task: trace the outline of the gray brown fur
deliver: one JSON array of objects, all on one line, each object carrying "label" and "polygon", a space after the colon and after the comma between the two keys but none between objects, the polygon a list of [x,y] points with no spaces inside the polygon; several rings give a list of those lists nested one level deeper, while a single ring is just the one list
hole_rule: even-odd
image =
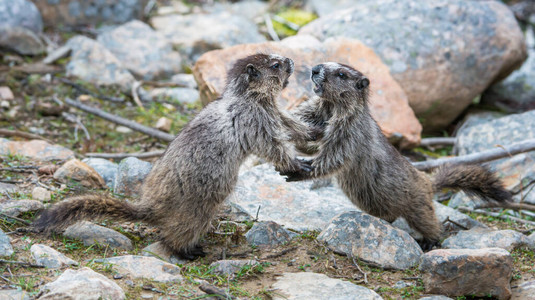
[{"label": "gray brown fur", "polygon": [[[321,127],[324,131],[324,135],[320,141],[318,151],[312,163],[314,170],[307,178],[315,178],[334,174],[340,186],[351,201],[365,212],[390,222],[399,217],[404,217],[411,227],[422,233],[426,240],[432,243],[438,242],[441,232],[441,227],[435,215],[432,199],[434,192],[446,187],[460,189],[487,199],[502,201],[511,199],[511,194],[503,188],[502,184],[495,174],[480,166],[445,166],[438,169],[433,179],[416,169],[389,143],[370,113],[368,105],[368,90],[369,80],[360,72],[348,66],[336,63],[324,63],[313,68],[312,79],[316,85],[315,91],[318,96],[300,105],[295,113],[304,121],[312,126]],[[289,176],[288,181],[305,179],[299,176]]]},{"label": "gray brown fur", "polygon": [[258,54],[238,60],[228,74],[227,86],[221,98],[207,105],[177,136],[170,144],[164,154],[155,164],[143,184],[139,202],[131,203],[111,198],[94,195],[84,195],[64,200],[43,212],[33,225],[40,231],[57,231],[78,220],[105,217],[134,221],[143,221],[158,227],[163,243],[175,253],[183,253],[195,248],[200,236],[210,228],[210,223],[220,205],[234,189],[238,178],[239,167],[250,154],[254,154],[274,164],[279,169],[297,173],[310,169],[305,163],[295,158],[296,152],[290,140],[309,140],[306,126],[292,119],[290,115],[280,110],[277,105],[277,99],[293,71],[293,60],[276,55]]}]

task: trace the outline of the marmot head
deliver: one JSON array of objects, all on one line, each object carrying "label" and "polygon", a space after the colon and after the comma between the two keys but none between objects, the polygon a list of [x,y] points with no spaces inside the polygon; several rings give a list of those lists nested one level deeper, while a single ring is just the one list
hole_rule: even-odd
[{"label": "marmot head", "polygon": [[238,60],[230,70],[227,76],[227,89],[233,92],[237,95],[242,95],[247,92],[252,93],[268,94],[272,95],[278,93],[288,85],[288,80],[294,70],[294,63],[291,59],[275,54],[256,54]]},{"label": "marmot head", "polygon": [[366,101],[367,97],[368,89],[370,82],[368,78],[358,71],[351,67],[343,64],[332,62],[326,62],[328,63],[319,64],[312,68],[311,79],[315,85],[314,92],[323,99],[337,101],[345,99],[349,100],[352,99],[360,101]]}]

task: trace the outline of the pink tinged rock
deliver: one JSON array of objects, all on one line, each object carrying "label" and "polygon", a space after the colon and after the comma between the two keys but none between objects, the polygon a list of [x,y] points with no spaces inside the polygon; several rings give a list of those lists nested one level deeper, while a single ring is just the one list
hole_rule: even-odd
[{"label": "pink tinged rock", "polygon": [[77,159],[71,159],[58,169],[54,174],[54,178],[59,181],[65,183],[71,180],[78,182],[82,185],[87,187],[100,188],[105,188],[106,184],[103,178],[91,167]]},{"label": "pink tinged rock", "polygon": [[517,286],[512,289],[512,295],[510,300],[535,300],[535,280],[532,280],[534,281],[525,282]]},{"label": "pink tinged rock", "polygon": [[445,249],[435,250],[425,253],[421,258],[420,269],[423,273],[422,277],[426,293],[453,296],[473,295],[474,296],[486,296],[490,295],[500,299],[509,299],[511,296],[510,278],[511,279],[513,263],[510,253],[503,249],[496,248],[473,249]]},{"label": "pink tinged rock", "polygon": [[14,96],[10,88],[6,86],[0,86],[0,100],[5,100],[10,101],[14,99]]},{"label": "pink tinged rock", "polygon": [[4,138],[0,138],[0,155],[20,155],[41,161],[62,160],[70,159],[74,157],[74,152],[68,149],[58,145],[52,145],[47,142],[42,140],[20,141],[12,141]]},{"label": "pink tinged rock", "polygon": [[32,199],[39,201],[44,202],[50,201],[51,197],[51,192],[48,190],[42,187],[35,187],[32,191]]},{"label": "pink tinged rock", "polygon": [[226,72],[236,60],[255,53],[264,52],[275,53],[286,56],[294,60],[295,64],[295,72],[290,78],[288,87],[282,92],[281,103],[290,109],[314,96],[312,83],[310,79],[310,68],[314,65],[328,61],[334,61],[350,65],[363,72],[371,81],[370,105],[372,114],[377,121],[388,138],[393,142],[403,147],[411,147],[419,144],[422,128],[409,105],[407,96],[401,87],[392,77],[388,68],[374,52],[359,41],[340,38],[327,40],[322,43],[313,37],[304,35],[288,38],[280,42],[268,42],[256,44],[245,44],[208,52],[199,58],[193,69],[194,76],[199,85],[200,97],[203,104],[207,104],[220,96],[223,91],[226,80]]}]

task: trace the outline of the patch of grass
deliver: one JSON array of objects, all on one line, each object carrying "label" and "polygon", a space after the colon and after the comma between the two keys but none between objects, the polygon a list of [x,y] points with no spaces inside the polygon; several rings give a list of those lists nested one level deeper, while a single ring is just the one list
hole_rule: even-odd
[{"label": "patch of grass", "polygon": [[[302,10],[293,8],[289,8],[277,14],[277,16],[287,21],[297,25],[301,27],[319,17],[316,14]],[[294,35],[298,32],[286,24],[273,20],[273,27],[277,34],[281,37],[285,37]]]},{"label": "patch of grass", "polygon": [[35,276],[30,276],[32,277],[18,277],[14,283],[15,285],[28,292],[32,295],[37,294],[39,290],[38,289],[38,282],[39,278]]}]

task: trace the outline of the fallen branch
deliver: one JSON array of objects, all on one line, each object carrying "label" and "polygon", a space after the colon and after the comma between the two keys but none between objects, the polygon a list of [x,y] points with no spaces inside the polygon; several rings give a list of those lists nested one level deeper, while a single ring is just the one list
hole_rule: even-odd
[{"label": "fallen branch", "polygon": [[446,158],[442,158],[434,160],[412,163],[418,170],[425,171],[432,169],[445,164],[459,165],[460,164],[468,164],[481,163],[514,155],[535,150],[535,139],[532,139],[510,145],[502,148],[498,148],[456,157]]},{"label": "fallen branch", "polygon": [[454,145],[456,140],[456,138],[448,137],[442,137],[438,138],[423,138],[420,143],[420,146],[425,147],[447,146]]},{"label": "fallen branch", "polygon": [[0,129],[0,136],[13,137],[19,137],[27,139],[36,139],[43,140],[47,142],[52,143],[51,141],[45,138],[35,134],[20,131],[16,130]]},{"label": "fallen branch", "polygon": [[273,26],[271,18],[268,13],[264,15],[265,22],[267,29],[268,33],[272,39],[272,40],[276,41],[280,41],[280,39],[274,29]]},{"label": "fallen branch", "polygon": [[98,158],[111,159],[122,159],[128,157],[134,157],[142,159],[147,158],[158,157],[164,154],[164,150],[157,150],[155,151],[140,153],[86,153],[85,156],[88,157]]},{"label": "fallen branch", "polygon": [[499,218],[505,220],[510,220],[525,224],[527,224],[535,226],[535,222],[530,221],[515,217],[507,215],[504,215],[500,213],[484,211],[482,210],[476,210],[465,207],[459,207],[456,209],[462,212],[475,213],[476,213],[485,215]]},{"label": "fallen branch", "polygon": [[5,218],[13,219],[13,220],[17,221],[26,225],[31,225],[31,222],[25,220],[14,216],[11,216],[2,212],[0,212],[0,216],[1,216]]},{"label": "fallen branch", "polygon": [[225,291],[212,285],[208,284],[203,284],[198,288],[202,291],[208,294],[216,297],[219,299],[224,299],[222,300],[229,299],[235,299]]},{"label": "fallen branch", "polygon": [[139,108],[144,111],[145,109],[143,106],[139,97],[138,90],[142,83],[141,81],[135,81],[132,85],[131,91],[132,97],[134,101]]},{"label": "fallen branch", "polygon": [[523,210],[534,211],[535,213],[535,205],[530,204],[526,203],[504,202],[490,202],[474,207],[474,209],[491,208],[502,208],[509,209],[517,211]]},{"label": "fallen branch", "polygon": [[353,263],[359,271],[360,272],[363,274],[363,279],[365,284],[369,283],[368,282],[367,277],[367,273],[362,270],[356,261],[354,256],[352,255],[348,256],[351,258]]},{"label": "fallen branch", "polygon": [[169,134],[158,130],[153,128],[148,127],[121,117],[108,113],[97,108],[91,107],[69,98],[65,98],[64,102],[69,105],[79,109],[97,116],[104,119],[123,126],[127,127],[131,129],[148,135],[168,142],[172,141],[174,139],[174,135]]},{"label": "fallen branch", "polygon": [[43,265],[31,264],[33,263],[18,261],[12,261],[0,259],[0,263],[9,264],[15,264],[19,265],[23,267],[28,267],[41,268],[45,268],[45,266]]},{"label": "fallen branch", "polygon": [[273,15],[273,20],[277,21],[277,22],[282,24],[286,26],[295,31],[299,31],[300,28],[302,28],[298,25],[283,18],[277,15]]},{"label": "fallen branch", "polygon": [[65,78],[58,78],[59,81],[70,86],[83,93],[86,94],[90,95],[96,98],[108,101],[117,102],[124,102],[124,98],[115,97],[104,95],[101,93],[97,93],[93,92],[86,88],[76,83]]}]

